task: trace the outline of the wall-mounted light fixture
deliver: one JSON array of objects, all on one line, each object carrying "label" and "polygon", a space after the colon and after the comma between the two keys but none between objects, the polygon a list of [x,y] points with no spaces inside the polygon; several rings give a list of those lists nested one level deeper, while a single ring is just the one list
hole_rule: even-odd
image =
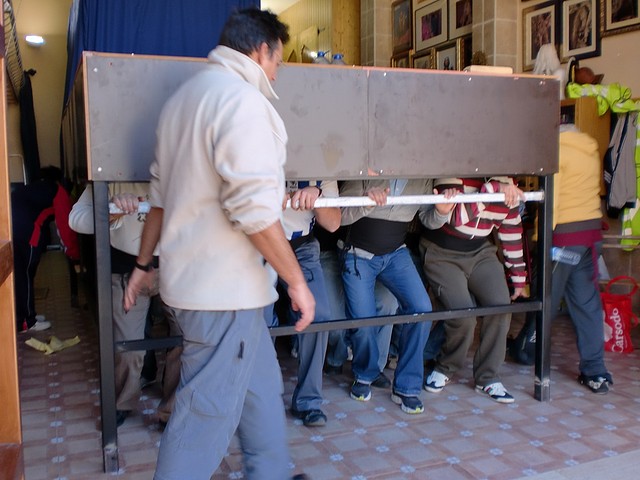
[{"label": "wall-mounted light fixture", "polygon": [[42,36],[36,35],[25,35],[25,40],[29,46],[39,47],[42,46],[45,42],[44,38]]}]

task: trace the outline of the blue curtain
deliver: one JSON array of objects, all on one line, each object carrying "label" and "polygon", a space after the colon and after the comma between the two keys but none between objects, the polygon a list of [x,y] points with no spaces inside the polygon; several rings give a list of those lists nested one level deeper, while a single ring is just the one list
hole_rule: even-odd
[{"label": "blue curtain", "polygon": [[230,13],[237,9],[249,7],[259,7],[259,0],[74,0],[70,10],[67,49],[68,53],[64,100],[65,106],[70,93],[83,50],[89,51],[199,57],[205,57],[212,48],[216,46],[223,26]]}]

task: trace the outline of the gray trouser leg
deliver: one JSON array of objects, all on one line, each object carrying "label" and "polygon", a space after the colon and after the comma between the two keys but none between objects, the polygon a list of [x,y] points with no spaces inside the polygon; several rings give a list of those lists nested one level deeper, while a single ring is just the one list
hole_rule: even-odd
[{"label": "gray trouser leg", "polygon": [[[496,255],[496,247],[489,243],[472,252],[459,252],[443,249],[431,243],[423,241],[422,245],[425,249],[424,271],[436,294],[445,308],[454,309],[472,308],[477,305],[483,306],[506,305],[510,304],[510,298],[503,267]],[[511,314],[490,315],[481,320],[480,342],[474,356],[474,378],[477,385],[483,386],[500,381],[499,370],[504,360],[506,352],[506,340],[510,324]],[[469,348],[473,341],[476,322],[474,317],[446,320],[444,326],[446,337],[436,363],[435,369],[449,377],[464,365]]]},{"label": "gray trouser leg", "polygon": [[248,479],[279,480],[288,476],[288,449],[285,436],[284,409],[282,399],[283,385],[278,363],[263,317],[263,309],[246,310],[233,312],[205,312],[168,309],[175,317],[183,335],[183,348],[180,381],[174,408],[161,440],[154,480],[183,480],[187,475],[190,480],[209,480],[224,457],[232,437],[238,425]]},{"label": "gray trouser leg", "polygon": [[298,335],[299,348],[298,367],[298,381],[292,399],[292,407],[299,411],[304,411],[314,409],[321,409],[322,401],[322,371],[329,332],[320,332]]},{"label": "gray trouser leg", "polygon": [[[111,278],[112,290],[112,303],[114,334],[114,341],[137,340],[143,339],[147,313],[150,303],[150,298],[145,296],[139,296],[136,303],[128,312],[124,312],[123,301],[123,296],[126,285],[126,276],[119,274],[112,274]],[[145,351],[128,351],[126,352],[119,352],[115,354],[115,377],[116,409],[121,410],[133,410],[137,407],[140,395],[140,375],[142,370]]]},{"label": "gray trouser leg", "polygon": [[286,434],[286,421],[282,396],[284,391],[280,368],[270,336],[266,328],[257,347],[256,363],[249,384],[238,429],[238,433],[243,453],[243,460],[246,478],[250,480],[280,480],[289,478],[289,457]]}]

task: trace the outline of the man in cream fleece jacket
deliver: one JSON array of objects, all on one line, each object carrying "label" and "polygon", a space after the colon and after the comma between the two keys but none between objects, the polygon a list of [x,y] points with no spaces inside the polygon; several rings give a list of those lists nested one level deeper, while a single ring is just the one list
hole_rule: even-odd
[{"label": "man in cream fleece jacket", "polygon": [[241,443],[246,479],[281,480],[290,476],[280,369],[263,315],[263,307],[276,301],[275,272],[286,284],[293,308],[301,313],[295,329],[302,331],[314,318],[315,302],[281,225],[287,135],[283,122],[268,99],[277,98],[271,84],[282,61],[283,43],[289,39],[287,28],[271,12],[249,9],[232,14],[225,25],[218,46],[209,55],[209,66],[180,87],[162,109],[157,130],[156,158],[151,167],[151,210],[147,216],[136,266],[126,292],[125,307],[130,307],[154,274],[148,267],[154,246],[160,240],[160,294],[183,332],[182,372],[174,409],[161,441],[154,479],[209,479],[222,461],[236,428]]}]

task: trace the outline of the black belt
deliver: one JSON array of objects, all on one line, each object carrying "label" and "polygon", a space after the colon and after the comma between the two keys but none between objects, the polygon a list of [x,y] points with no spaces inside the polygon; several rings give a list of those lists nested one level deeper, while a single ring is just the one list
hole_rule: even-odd
[{"label": "black belt", "polygon": [[294,251],[301,246],[307,243],[313,241],[314,237],[312,233],[309,233],[309,234],[291,239],[289,242],[291,247]]}]

